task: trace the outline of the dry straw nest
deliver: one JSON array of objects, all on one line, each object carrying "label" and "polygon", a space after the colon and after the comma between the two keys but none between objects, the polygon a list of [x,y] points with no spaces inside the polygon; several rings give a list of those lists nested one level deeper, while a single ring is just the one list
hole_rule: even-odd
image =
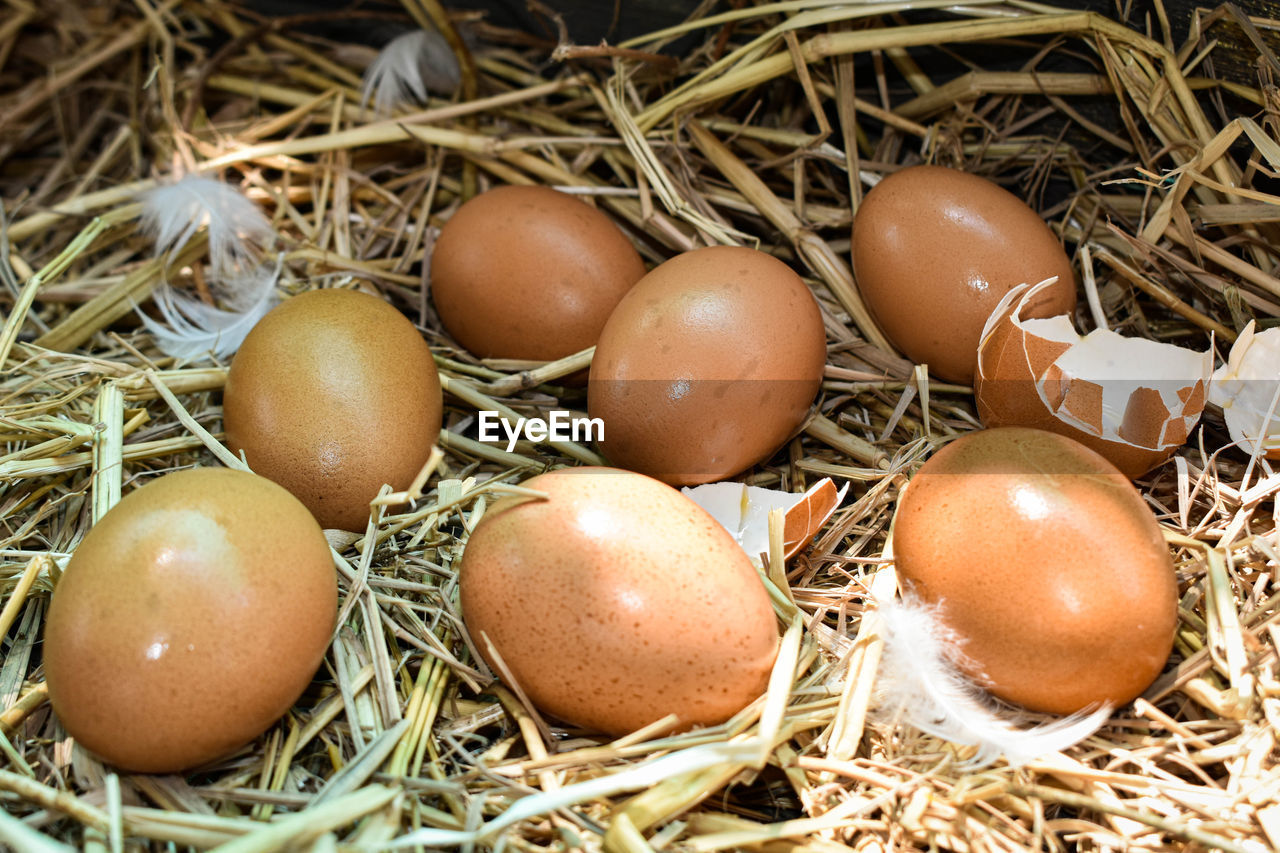
[{"label": "dry straw nest", "polygon": [[[417,829],[474,830],[481,848],[650,850],[1264,850],[1280,846],[1277,544],[1273,469],[1233,449],[1213,409],[1177,458],[1138,483],[1174,547],[1182,605],[1175,654],[1159,682],[1079,747],[1023,768],[964,769],[962,749],[866,715],[878,643],[860,627],[898,491],[936,439],[976,428],[971,389],[931,383],[885,346],[860,307],[847,262],[850,219],[871,179],[901,164],[930,160],[993,177],[1031,200],[1075,252],[1076,267],[1114,329],[1204,348],[1213,331],[1220,349],[1253,317],[1265,326],[1280,314],[1276,265],[1280,106],[1272,22],[1225,7],[1173,23],[1158,0],[1135,22],[1029,2],[787,2],[699,12],[684,27],[609,48],[565,45],[466,19],[480,37],[458,96],[384,118],[361,109],[358,85],[373,49],[308,29],[325,16],[270,20],[218,0],[8,2],[0,27],[0,173],[4,203],[0,408],[0,748],[0,842],[19,849],[377,849]],[[757,244],[803,271],[824,309],[830,354],[818,414],[752,481],[796,490],[824,475],[852,483],[851,496],[788,577],[801,626],[785,649],[792,676],[725,726],[676,736],[657,728],[612,743],[575,730],[542,730],[516,698],[490,681],[466,650],[456,606],[455,560],[488,492],[551,466],[592,459],[588,447],[522,445],[508,454],[458,432],[477,409],[583,409],[582,389],[556,382],[590,357],[547,366],[479,363],[450,344],[433,318],[422,269],[437,227],[477,186],[530,182],[575,188],[611,212],[652,264],[681,250],[717,241]],[[223,364],[166,359],[132,316],[164,271],[138,229],[136,193],[177,172],[220,176],[260,203],[284,238],[284,290],[353,285],[377,291],[422,325],[447,388],[444,456],[418,501],[386,504],[366,535],[333,538],[348,610],[315,683],[286,718],[241,753],[185,777],[120,776],[71,745],[46,704],[40,660],[41,621],[60,567],[90,525],[122,493],[174,467],[218,464]],[[444,15],[433,0],[341,12],[413,27]],[[171,280],[200,286],[199,240],[168,270]],[[1217,78],[1220,42],[1231,42],[1250,80]],[[678,36],[680,59],[658,52]]]}]

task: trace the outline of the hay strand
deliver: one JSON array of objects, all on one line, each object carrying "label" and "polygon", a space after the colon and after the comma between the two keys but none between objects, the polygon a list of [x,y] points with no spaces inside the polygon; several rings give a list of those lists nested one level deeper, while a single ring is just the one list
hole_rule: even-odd
[{"label": "hay strand", "polygon": [[[938,382],[893,351],[862,302],[849,263],[849,229],[863,194],[887,173],[923,160],[982,173],[1026,197],[1077,255],[1093,324],[1198,349],[1280,321],[1275,23],[1226,6],[1178,22],[1160,2],[1150,23],[1022,0],[746,3],[605,46],[546,40],[415,0],[337,19],[320,12],[277,21],[217,0],[32,4],[16,0],[0,26],[0,71],[12,84],[0,100],[0,440],[0,842],[21,849],[343,849],[870,850],[1273,849],[1280,841],[1276,753],[1280,708],[1280,606],[1274,461],[1231,447],[1221,412],[1209,407],[1187,447],[1137,484],[1171,544],[1181,596],[1175,652],[1159,681],[1081,744],[1021,766],[966,767],[973,750],[871,713],[883,652],[874,602],[894,594],[889,528],[899,490],[937,444],[979,426],[971,388]],[[828,354],[821,392],[802,431],[744,480],[796,492],[821,475],[849,481],[850,495],[811,548],[787,565],[773,552],[764,575],[786,639],[767,694],[721,726],[682,732],[670,718],[614,740],[546,718],[482,667],[457,605],[457,563],[468,535],[491,504],[543,469],[604,461],[586,442],[494,444],[477,438],[478,410],[513,418],[584,409],[591,348],[551,363],[476,360],[448,337],[432,311],[429,262],[436,233],[466,197],[495,183],[539,183],[576,193],[613,215],[649,265],[708,242],[759,246],[795,267],[822,307]],[[155,316],[151,293],[164,280],[201,301],[211,273],[207,227],[162,260],[140,230],[137,198],[177,171],[233,182],[261,209],[281,242],[280,293],[341,286],[378,293],[421,327],[441,373],[446,413],[436,453],[411,487],[373,497],[364,532],[330,533],[343,617],[315,681],[287,716],[238,753],[179,777],[119,776],[71,743],[49,707],[39,647],[50,590],[87,529],[130,490],[175,467],[244,465],[222,443],[223,361],[205,352],[166,356],[135,311]],[[375,50],[356,38],[364,21],[439,28],[462,67],[460,93],[379,116],[361,108],[359,81]],[[1245,56],[1245,73],[1223,72],[1233,55]]]}]

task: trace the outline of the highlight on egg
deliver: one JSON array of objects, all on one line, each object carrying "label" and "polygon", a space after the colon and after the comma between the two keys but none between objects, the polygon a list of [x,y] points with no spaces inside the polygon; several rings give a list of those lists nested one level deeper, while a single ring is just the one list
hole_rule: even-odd
[{"label": "highlight on egg", "polygon": [[506,497],[486,510],[465,544],[459,570],[460,605],[471,642],[495,674],[514,684],[544,713],[571,724],[619,736],[674,714],[679,729],[723,723],[765,692],[778,648],[778,626],[766,589],[746,553],[717,521],[677,490],[645,475],[607,467],[557,469],[524,481],[523,486],[546,497]]},{"label": "highlight on egg", "polygon": [[1052,282],[1041,282],[1033,286],[1020,285],[1005,295],[988,319],[979,344],[975,393],[979,417],[987,427],[1026,426],[1061,433],[1082,443],[1106,457],[1131,479],[1140,477],[1169,458],[1186,441],[1202,412],[1213,367],[1212,350],[1200,353],[1181,347],[1140,338],[1125,337],[1102,327],[1081,337],[1066,314],[1041,319],[1027,316],[1027,309]]},{"label": "highlight on egg", "polygon": [[745,247],[711,246],[678,254],[649,272],[620,301],[603,329],[589,370],[588,413],[604,422],[604,439],[597,446],[612,465],[648,474],[672,485],[692,485],[725,480],[770,457],[802,428],[819,389],[826,362],[826,334],[818,304],[803,280],[785,263],[762,251]]},{"label": "highlight on egg", "polygon": [[311,681],[328,646],[337,614],[337,582],[327,540],[306,507],[282,487],[252,473],[225,469],[189,469],[166,474],[125,495],[80,541],[55,587],[46,620],[43,648],[45,675],[53,711],[78,744],[120,769],[148,773],[178,773],[221,758],[258,737],[288,710]]}]

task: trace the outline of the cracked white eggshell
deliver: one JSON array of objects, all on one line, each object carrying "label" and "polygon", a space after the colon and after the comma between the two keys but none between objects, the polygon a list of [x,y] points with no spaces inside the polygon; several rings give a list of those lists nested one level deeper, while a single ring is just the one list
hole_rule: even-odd
[{"label": "cracked white eggshell", "polygon": [[1280,383],[1280,328],[1272,328],[1257,332],[1251,320],[1233,344],[1226,363],[1214,372],[1209,390],[1209,401],[1222,408],[1225,422],[1232,439],[1245,451],[1252,453],[1259,442],[1263,453],[1270,458],[1280,458]]},{"label": "cracked white eggshell", "polygon": [[849,484],[837,490],[830,478],[823,478],[804,493],[793,493],[727,481],[682,488],[682,492],[705,510],[729,532],[753,561],[762,564],[761,555],[769,552],[769,514],[774,509],[782,509],[784,513],[783,551],[784,559],[789,559],[806,547],[844,499]]},{"label": "cracked white eggshell", "polygon": [[979,344],[975,392],[979,417],[986,427],[1021,426],[1045,429],[1077,440],[1104,456],[1133,480],[1167,460],[1187,439],[1203,409],[1212,368],[1212,351],[1202,352],[1139,338],[1127,338],[1102,328],[1081,337],[1066,314],[1044,319],[1026,319],[1024,309],[1048,283],[1013,288],[991,313]]}]

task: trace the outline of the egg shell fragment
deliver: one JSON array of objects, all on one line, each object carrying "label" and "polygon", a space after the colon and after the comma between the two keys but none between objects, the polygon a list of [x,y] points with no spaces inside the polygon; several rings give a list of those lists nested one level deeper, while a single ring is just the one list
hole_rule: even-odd
[{"label": "egg shell fragment", "polygon": [[1213,373],[1208,399],[1222,409],[1226,426],[1232,439],[1244,452],[1253,453],[1257,448],[1270,459],[1280,458],[1280,327],[1256,331],[1254,322],[1250,321],[1233,344],[1226,363]]},{"label": "egg shell fragment", "polygon": [[122,770],[149,773],[179,772],[222,757],[259,736],[295,702],[311,680],[328,645],[336,617],[337,583],[327,541],[307,509],[283,488],[260,476],[226,469],[192,469],[167,474],[124,496],[85,536],[72,555],[54,591],[45,626],[44,665],[53,710],[78,743]]},{"label": "egg shell fragment", "polygon": [[875,320],[893,344],[917,364],[927,364],[932,375],[948,381],[969,384],[974,379],[978,343],[986,320],[1006,292],[1017,285],[1056,277],[1058,283],[1027,307],[1026,317],[1043,317],[1072,312],[1076,303],[1075,279],[1069,260],[1051,229],[1018,197],[985,178],[941,166],[925,165],[904,168],[885,177],[867,193],[855,215],[852,233],[852,261],[858,288]]},{"label": "egg shell fragment", "polygon": [[753,561],[763,566],[763,556],[769,552],[769,515],[774,508],[784,512],[782,536],[783,560],[789,560],[807,546],[842,502],[848,488],[848,482],[838,490],[830,478],[824,478],[802,493],[793,493],[728,481],[683,488],[681,492],[703,508],[727,530]]},{"label": "egg shell fragment", "polygon": [[1177,622],[1177,587],[1171,556],[1154,517],[1128,479],[1101,455],[1066,437],[1041,430],[1002,427],[970,433],[944,446],[919,469],[900,499],[894,525],[894,557],[904,587],[925,601],[940,605],[945,625],[963,639],[964,670],[1000,698],[1039,711],[1068,715],[1097,703],[1125,704],[1139,695],[1163,669],[1170,653]]},{"label": "egg shell fragment", "polygon": [[818,389],[826,360],[825,331],[815,298],[794,270],[767,253],[744,247],[712,246],[679,254],[650,271],[619,303],[602,332],[590,369],[588,411],[605,425],[599,448],[613,465],[648,474],[672,485],[692,485],[724,480],[769,457],[802,427]]},{"label": "egg shell fragment", "polygon": [[357,531],[367,528],[371,502],[384,483],[399,491],[407,488],[426,462],[441,428],[443,403],[439,377],[428,346],[413,324],[390,304],[370,294],[346,289],[325,289],[300,293],[271,310],[250,332],[231,363],[223,394],[225,440],[233,453],[243,453],[251,469],[286,487],[308,507],[323,527]]},{"label": "egg shell fragment", "polygon": [[461,606],[470,637],[495,672],[502,673],[489,651],[489,642],[533,705],[556,718],[594,730],[620,736],[674,713],[684,728],[722,723],[764,692],[777,651],[778,629],[766,590],[745,553],[716,521],[676,490],[641,474],[608,468],[586,467],[558,470],[532,478],[521,485],[547,494],[547,499],[507,497],[488,509],[467,541],[460,567]]},{"label": "egg shell fragment", "polygon": [[978,370],[974,387],[979,417],[986,427],[1023,426],[1058,432],[1102,454],[1133,480],[1163,463],[1186,441],[1202,412],[1213,367],[1212,352],[1199,353],[1178,346],[1137,338],[1126,338],[1106,329],[1097,329],[1082,337],[1066,315],[1033,320],[1024,314],[1046,282],[1031,287],[1021,286],[1010,291],[990,316],[979,346]]},{"label": "egg shell fragment", "polygon": [[606,213],[568,194],[546,186],[500,186],[475,196],[462,205],[442,227],[430,260],[431,292],[441,322],[457,342],[477,357],[548,361],[564,357],[594,345],[608,317],[622,296],[646,273],[642,258],[626,236]]}]

